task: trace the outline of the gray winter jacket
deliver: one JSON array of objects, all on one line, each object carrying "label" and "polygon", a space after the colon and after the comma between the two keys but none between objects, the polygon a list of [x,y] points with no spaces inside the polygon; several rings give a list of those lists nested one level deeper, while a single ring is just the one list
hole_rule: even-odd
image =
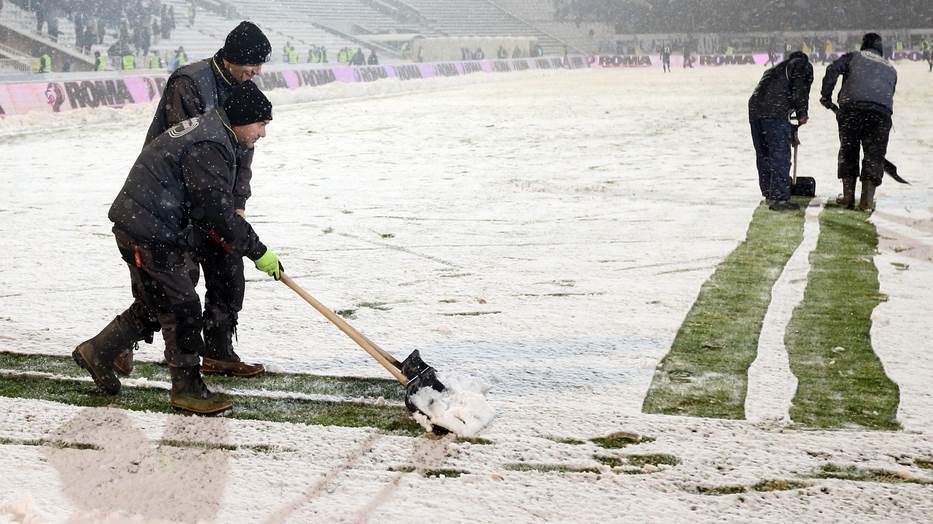
[{"label": "gray winter jacket", "polygon": [[255,260],[262,256],[266,249],[248,222],[235,212],[233,191],[237,169],[236,139],[222,109],[215,108],[202,115],[177,124],[145,146],[130,171],[124,185],[110,208],[108,216],[116,229],[143,243],[190,249],[191,228],[197,228],[229,252],[239,254]]},{"label": "gray winter jacket", "polygon": [[878,111],[888,115],[893,114],[893,101],[897,80],[897,72],[890,62],[872,50],[864,50],[845,54],[827,66],[822,84],[821,97],[828,100],[832,99],[833,92],[839,75],[843,75],[843,83],[838,99],[839,106],[843,108],[850,107]]}]

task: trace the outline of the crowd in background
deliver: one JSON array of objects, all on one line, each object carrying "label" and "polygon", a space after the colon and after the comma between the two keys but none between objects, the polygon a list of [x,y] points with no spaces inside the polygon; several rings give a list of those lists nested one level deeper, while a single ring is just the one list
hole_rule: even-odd
[{"label": "crowd in background", "polygon": [[617,33],[682,33],[788,31],[813,31],[831,28],[835,30],[894,29],[909,27],[933,27],[933,3],[929,0],[890,0],[882,4],[874,0],[851,0],[843,4],[834,2],[810,2],[794,0],[553,0],[554,20],[574,23],[593,22],[613,24]]}]

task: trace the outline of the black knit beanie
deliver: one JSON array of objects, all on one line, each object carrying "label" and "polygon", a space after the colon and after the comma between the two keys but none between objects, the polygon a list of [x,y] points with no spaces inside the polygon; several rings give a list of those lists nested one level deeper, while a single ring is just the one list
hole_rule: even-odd
[{"label": "black knit beanie", "polygon": [[268,61],[271,56],[272,49],[270,41],[256,25],[248,21],[243,21],[230,32],[226,38],[222,52],[223,58],[233,64],[240,65],[249,65],[262,64]]},{"label": "black knit beanie", "polygon": [[875,33],[868,33],[864,35],[861,46],[860,50],[869,50],[869,49],[877,51],[879,55],[884,56],[882,38],[879,34]]},{"label": "black knit beanie", "polygon": [[230,95],[224,103],[223,108],[232,126],[246,125],[262,121],[272,120],[272,104],[253,81],[246,81],[233,87]]}]

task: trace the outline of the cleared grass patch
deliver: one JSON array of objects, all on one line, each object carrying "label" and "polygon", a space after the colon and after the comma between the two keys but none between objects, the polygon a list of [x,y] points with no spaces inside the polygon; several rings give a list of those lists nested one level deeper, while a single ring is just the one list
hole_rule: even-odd
[{"label": "cleared grass patch", "polygon": [[439,469],[426,469],[421,472],[422,476],[429,478],[457,478],[464,474],[468,474],[470,471],[456,469],[444,468]]},{"label": "cleared grass patch", "polygon": [[654,438],[640,435],[635,433],[625,432],[615,432],[603,437],[599,437],[591,439],[592,442],[601,447],[608,449],[619,449],[635,444],[653,442]]},{"label": "cleared grass patch", "polygon": [[593,467],[589,467],[560,464],[528,463],[511,463],[504,466],[506,470],[521,472],[558,473],[591,473],[600,474],[600,469]]},{"label": "cleared grass patch", "polygon": [[[352,427],[373,427],[393,433],[415,436],[424,433],[404,407],[380,406],[350,402],[332,402],[274,398],[240,395],[230,395],[235,407],[224,416],[229,418],[298,423],[312,425],[326,425]],[[167,390],[138,387],[124,387],[118,396],[108,396],[98,391],[93,383],[43,378],[26,375],[20,375],[13,377],[0,374],[0,396],[50,401],[85,407],[111,407],[131,410],[181,414],[170,407]]]},{"label": "cleared grass patch", "polygon": [[701,485],[695,486],[694,490],[698,493],[704,495],[718,496],[740,494],[751,492],[761,492],[788,491],[806,488],[812,485],[804,481],[777,479],[770,479],[761,481],[751,486],[739,485],[723,485],[717,486]]},{"label": "cleared grass patch", "polygon": [[814,478],[829,478],[843,480],[885,483],[906,483],[926,485],[933,485],[933,480],[914,477],[908,474],[881,469],[867,468],[862,468],[852,465],[841,465],[830,463],[824,465],[810,476]]},{"label": "cleared grass patch", "polygon": [[59,440],[39,439],[22,439],[0,438],[0,445],[36,446],[56,448],[59,449],[97,450],[102,450],[99,446],[87,443],[69,442]]},{"label": "cleared grass patch", "polygon": [[810,256],[811,267],[803,300],[795,309],[786,330],[784,339],[792,371],[799,381],[790,412],[791,419],[802,426],[829,429],[864,428],[878,430],[900,430],[896,417],[899,398],[899,387],[885,375],[883,366],[873,350],[870,336],[872,311],[886,298],[879,291],[878,273],[873,261],[878,242],[876,227],[866,220],[866,215],[835,207],[827,207],[820,216],[820,236],[816,247]]},{"label": "cleared grass patch", "polygon": [[725,259],[702,287],[697,299],[678,331],[670,351],[658,366],[643,405],[643,412],[731,419],[743,419],[748,369],[756,356],[761,327],[771,299],[771,289],[803,238],[804,211],[776,212],[769,210],[766,205],[760,205],[754,213],[744,241]]},{"label": "cleared grass patch", "polygon": [[[349,398],[383,398],[387,400],[404,401],[404,392],[395,380],[368,378],[325,376],[290,373],[266,373],[259,377],[247,379],[212,375],[204,378],[209,386],[216,385],[228,390],[238,388],[246,388],[259,391],[281,391],[290,393],[328,395]],[[88,377],[87,373],[76,365],[70,356],[59,356],[0,352],[0,369],[24,372],[42,372],[68,377]],[[158,363],[136,361],[132,377],[170,382],[168,368]]]}]

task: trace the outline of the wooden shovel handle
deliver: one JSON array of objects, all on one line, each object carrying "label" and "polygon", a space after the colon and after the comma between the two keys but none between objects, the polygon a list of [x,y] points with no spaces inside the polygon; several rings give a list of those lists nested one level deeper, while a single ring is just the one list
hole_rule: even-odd
[{"label": "wooden shovel handle", "polygon": [[399,362],[351,326],[339,316],[319,302],[309,293],[302,288],[283,272],[279,279],[335,325],[375,359],[403,385],[407,385],[408,379],[401,373]]}]

